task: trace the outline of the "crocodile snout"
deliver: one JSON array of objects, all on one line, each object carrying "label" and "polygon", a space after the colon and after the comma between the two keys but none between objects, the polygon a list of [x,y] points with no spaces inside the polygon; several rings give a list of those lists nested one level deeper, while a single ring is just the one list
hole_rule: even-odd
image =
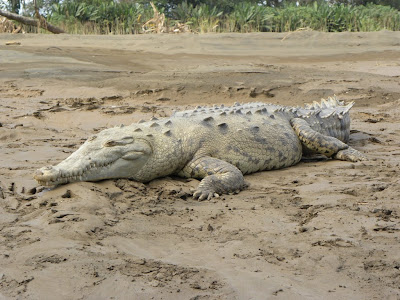
[{"label": "crocodile snout", "polygon": [[50,185],[54,185],[54,184],[58,179],[60,175],[60,171],[55,168],[51,166],[46,166],[36,170],[33,176],[34,178],[39,184],[47,186]]},{"label": "crocodile snout", "polygon": [[35,171],[34,178],[43,176],[44,174],[42,170],[40,169],[39,169]]},{"label": "crocodile snout", "polygon": [[50,177],[54,176],[58,174],[58,172],[56,172],[55,168],[51,166],[47,166],[36,170],[34,174],[34,178],[36,179],[46,177]]}]

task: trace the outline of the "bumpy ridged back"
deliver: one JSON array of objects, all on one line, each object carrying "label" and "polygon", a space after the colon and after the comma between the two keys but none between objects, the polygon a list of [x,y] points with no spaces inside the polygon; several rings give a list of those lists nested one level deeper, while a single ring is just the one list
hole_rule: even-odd
[{"label": "bumpy ridged back", "polygon": [[217,116],[232,115],[244,115],[251,119],[253,114],[262,115],[271,115],[278,114],[283,115],[289,120],[293,118],[301,118],[306,120],[313,129],[321,133],[335,137],[344,142],[348,142],[350,131],[350,122],[349,111],[355,103],[353,102],[346,104],[342,101],[339,101],[336,96],[327,98],[327,100],[323,99],[319,102],[315,101],[311,104],[307,104],[303,107],[293,107],[257,102],[241,104],[236,103],[232,106],[216,105],[212,107],[204,106],[199,106],[192,110],[178,111],[173,114],[171,118],[188,118]]},{"label": "bumpy ridged back", "polygon": [[344,101],[339,101],[336,96],[332,96],[334,97],[330,97],[326,100],[322,99],[320,103],[316,101],[315,101],[311,104],[307,104],[305,105],[305,109],[307,109],[314,113],[318,114],[321,118],[327,118],[331,116],[335,115],[340,119],[347,114],[354,104],[354,102],[351,102],[346,105],[345,105]]},{"label": "bumpy ridged back", "polygon": [[327,100],[323,99],[319,102],[314,101],[312,104],[306,104],[304,109],[299,108],[296,112],[296,116],[305,119],[313,129],[323,134],[335,137],[346,143],[348,142],[350,133],[350,117],[349,112],[355,102],[351,102],[346,105],[343,101],[339,101],[336,96],[327,98]]},{"label": "bumpy ridged back", "polygon": [[266,113],[283,112],[283,111],[295,113],[300,117],[309,117],[313,115],[319,115],[320,118],[326,118],[335,115],[340,119],[349,112],[354,103],[355,102],[351,102],[346,105],[343,101],[339,101],[336,96],[327,98],[327,100],[323,99],[319,102],[315,101],[311,104],[307,104],[303,107],[292,107],[266,103],[256,102],[240,104],[236,102],[233,106],[215,105],[211,107],[207,106],[197,106],[194,110],[175,111],[172,117],[187,117],[201,115],[219,114],[224,112],[233,114],[236,113]]}]

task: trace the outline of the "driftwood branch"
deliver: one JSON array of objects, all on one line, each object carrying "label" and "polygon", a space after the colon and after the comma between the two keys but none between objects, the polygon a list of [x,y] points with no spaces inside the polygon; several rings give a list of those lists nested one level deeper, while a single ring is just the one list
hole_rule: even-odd
[{"label": "driftwood branch", "polygon": [[43,17],[39,15],[39,19],[35,19],[18,15],[10,12],[6,11],[0,9],[0,15],[12,20],[19,22],[23,24],[37,27],[42,28],[56,34],[62,33],[66,33],[61,29],[48,23]]},{"label": "driftwood branch", "polygon": [[18,27],[11,21],[4,17],[1,17],[0,15],[0,33],[14,33],[12,34],[20,33],[20,32],[24,33],[23,28],[22,30],[22,25],[19,25]]},{"label": "driftwood branch", "polygon": [[[148,32],[155,31],[156,33],[160,33],[165,32],[164,24],[165,20],[165,15],[164,13],[160,14],[153,2],[150,2],[154,12],[154,17],[148,21],[144,24],[143,23],[142,29],[144,32]],[[149,27],[150,27],[150,29],[146,29]]]}]

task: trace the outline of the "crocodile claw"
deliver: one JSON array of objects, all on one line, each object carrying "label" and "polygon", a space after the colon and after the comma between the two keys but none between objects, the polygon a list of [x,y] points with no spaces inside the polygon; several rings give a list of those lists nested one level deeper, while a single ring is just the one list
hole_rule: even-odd
[{"label": "crocodile claw", "polygon": [[214,192],[215,191],[209,190],[198,190],[193,194],[193,198],[198,200],[201,201],[206,200],[210,200],[214,197],[219,197],[219,194]]}]

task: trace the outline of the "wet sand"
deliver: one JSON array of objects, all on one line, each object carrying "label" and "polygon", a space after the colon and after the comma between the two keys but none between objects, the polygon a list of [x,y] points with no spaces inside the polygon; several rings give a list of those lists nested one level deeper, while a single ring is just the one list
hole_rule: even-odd
[{"label": "wet sand", "polygon": [[[150,35],[118,36],[23,35],[0,34],[0,299],[400,299],[400,33],[383,31],[371,33],[335,33],[299,32],[290,34]],[[208,201],[199,202],[192,199],[191,194],[199,181],[168,177],[143,184],[125,179],[67,184],[50,190],[38,186],[31,176],[38,167],[58,163],[79,147],[88,136],[105,128],[151,118],[169,116],[173,110],[205,105],[258,101],[297,106],[334,94],[341,100],[356,102],[351,112],[352,126],[350,145],[366,154],[369,161],[355,163],[331,160],[302,162],[291,168],[254,174],[244,177],[250,187],[236,195],[227,195]],[[4,45],[10,41],[19,41],[21,45]]]}]

